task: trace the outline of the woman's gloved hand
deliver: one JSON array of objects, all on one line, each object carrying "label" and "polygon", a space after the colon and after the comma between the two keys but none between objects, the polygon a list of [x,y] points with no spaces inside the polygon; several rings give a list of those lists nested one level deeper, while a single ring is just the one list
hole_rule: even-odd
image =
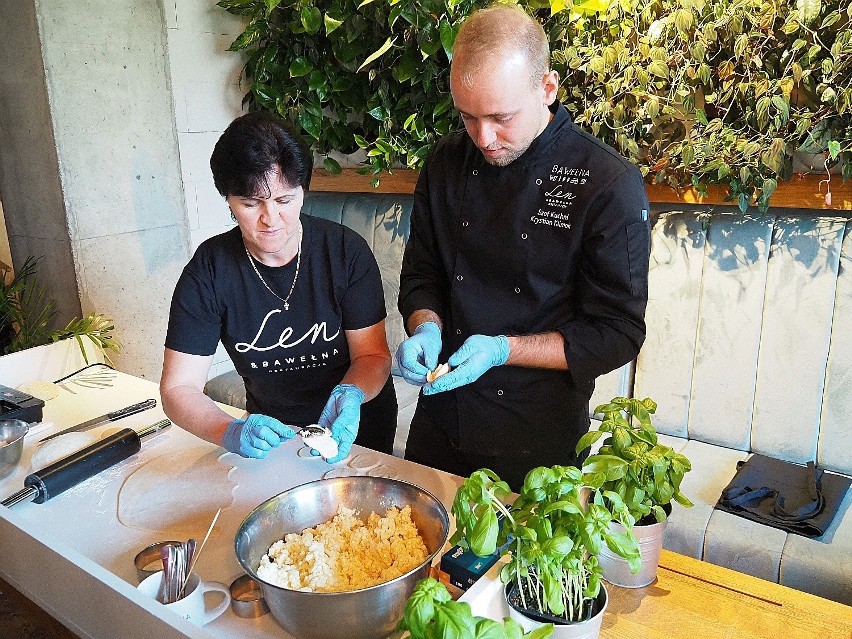
[{"label": "woman's gloved hand", "polygon": [[295,431],[276,419],[262,414],[251,414],[245,419],[235,419],[228,425],[222,440],[222,446],[230,452],[236,453],[244,457],[261,459],[267,455],[269,451],[278,446],[284,441],[295,437]]},{"label": "woman's gloved hand", "polygon": [[418,386],[423,386],[427,383],[426,374],[437,367],[442,346],[441,331],[436,322],[424,322],[418,326],[410,337],[402,342],[397,349],[396,358],[402,376],[408,383]]},{"label": "woman's gloved hand", "polygon": [[468,337],[459,349],[449,357],[447,363],[451,367],[451,371],[437,379],[422,390],[425,396],[454,389],[473,382],[492,367],[504,364],[509,356],[509,346],[507,337],[503,335],[494,336],[473,335]]},{"label": "woman's gloved hand", "polygon": [[[338,456],[325,460],[329,463],[335,463],[342,460],[348,455],[357,435],[360,419],[360,408],[365,398],[365,394],[355,384],[339,384],[332,391],[319,419],[319,425],[330,430],[332,438],[338,443]],[[312,454],[319,454],[318,451],[311,450]]]}]

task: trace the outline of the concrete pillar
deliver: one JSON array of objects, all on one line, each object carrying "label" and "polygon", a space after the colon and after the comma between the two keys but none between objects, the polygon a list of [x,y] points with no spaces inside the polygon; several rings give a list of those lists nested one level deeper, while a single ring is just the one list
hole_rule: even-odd
[{"label": "concrete pillar", "polygon": [[168,69],[163,8],[157,0],[118,2],[110,0],[18,0],[0,3],[0,169],[0,186],[13,258],[18,266],[27,255],[45,255],[40,273],[58,304],[62,321],[95,310],[113,318],[124,350],[115,361],[121,371],[158,380],[170,298],[181,269],[189,257],[189,241]]}]

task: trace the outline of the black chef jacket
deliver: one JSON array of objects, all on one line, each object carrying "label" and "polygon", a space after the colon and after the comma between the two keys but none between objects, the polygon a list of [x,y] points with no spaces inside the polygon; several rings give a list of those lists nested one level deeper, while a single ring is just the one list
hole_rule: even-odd
[{"label": "black chef jacket", "polygon": [[588,407],[595,377],[633,360],[644,340],[650,229],[647,197],[640,171],[611,148],[578,128],[558,102],[552,106],[553,119],[522,156],[504,168],[489,165],[464,131],[447,136],[434,146],[416,185],[410,237],[404,253],[398,306],[404,319],[419,308],[435,311],[444,321],[442,363],[471,335],[525,335],[558,330],[564,337],[568,372],[507,366],[493,367],[473,383],[448,392],[420,397],[418,410],[426,410],[464,450],[492,454],[519,449],[530,452],[572,451],[589,424]]}]

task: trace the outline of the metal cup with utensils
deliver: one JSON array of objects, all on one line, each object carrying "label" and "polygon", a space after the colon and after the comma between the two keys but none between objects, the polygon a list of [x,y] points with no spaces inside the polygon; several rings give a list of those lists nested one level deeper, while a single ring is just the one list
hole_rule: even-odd
[{"label": "metal cup with utensils", "polygon": [[136,569],[137,576],[140,582],[150,575],[163,570],[161,550],[164,546],[175,546],[180,545],[181,541],[171,540],[154,542],[142,550],[134,557],[134,565]]}]

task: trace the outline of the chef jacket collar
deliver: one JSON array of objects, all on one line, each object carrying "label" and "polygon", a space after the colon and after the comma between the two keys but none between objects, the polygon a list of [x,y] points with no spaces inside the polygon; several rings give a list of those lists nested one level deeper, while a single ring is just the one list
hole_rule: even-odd
[{"label": "chef jacket collar", "polygon": [[548,108],[553,113],[553,117],[542,132],[536,137],[525,152],[516,160],[506,167],[497,167],[486,162],[481,152],[476,153],[474,162],[476,166],[498,170],[515,167],[520,168],[540,160],[543,153],[573,125],[569,112],[564,108],[559,100],[555,100]]}]

